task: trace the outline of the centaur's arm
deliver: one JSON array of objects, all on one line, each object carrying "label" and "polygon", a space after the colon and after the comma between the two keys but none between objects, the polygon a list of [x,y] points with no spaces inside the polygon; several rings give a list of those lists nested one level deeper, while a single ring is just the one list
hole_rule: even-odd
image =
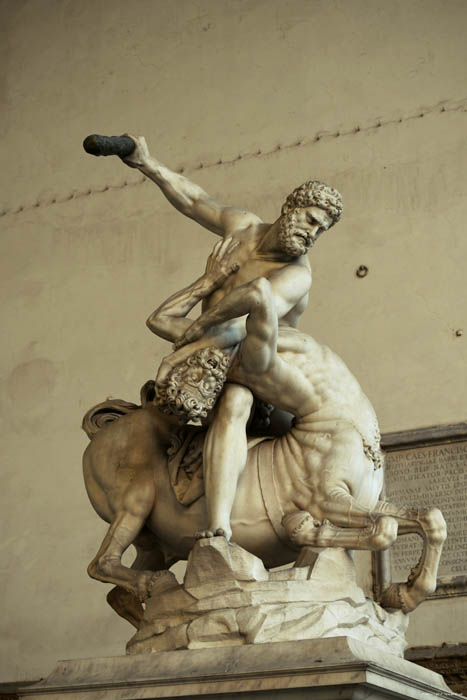
[{"label": "centaur's arm", "polygon": [[[253,288],[251,282],[234,289],[218,303],[208,309],[195,321],[185,329],[184,334],[178,338],[175,345],[178,349],[187,343],[193,343],[206,334],[215,334],[217,328],[220,337],[231,327],[230,336],[236,336],[235,343],[239,343],[245,338],[246,332],[245,324],[242,318],[246,313],[245,308],[249,308],[248,296]],[[308,267],[288,264],[281,268],[269,276],[268,280],[262,278],[252,281],[258,283],[264,287],[264,282],[268,281],[268,289],[272,295],[273,299],[275,317],[275,324],[294,308],[306,301],[311,284],[311,274]]]},{"label": "centaur's arm", "polygon": [[[231,381],[248,387],[253,393],[264,401],[295,415],[303,415],[311,406],[316,407],[316,394],[305,374],[294,366],[293,362],[287,362],[278,355],[278,340],[279,332],[278,311],[274,287],[268,279],[260,277],[251,282],[235,288],[216,305],[212,317],[216,322],[226,324],[239,316],[246,317],[244,341],[240,345],[238,359],[231,368],[230,375]],[[181,360],[183,352],[191,347],[191,353],[199,341],[195,341],[181,348],[169,358],[173,365]],[[194,321],[195,331],[198,322]],[[206,314],[211,314],[211,308]]]},{"label": "centaur's arm", "polygon": [[149,329],[157,335],[171,342],[182,335],[193,322],[185,317],[197,303],[208,296],[223,284],[229,275],[235,273],[238,269],[238,264],[229,264],[229,256],[237,246],[239,242],[232,242],[231,238],[217,242],[208,259],[205,272],[200,278],[187,287],[168,298],[150,315],[146,322]]}]

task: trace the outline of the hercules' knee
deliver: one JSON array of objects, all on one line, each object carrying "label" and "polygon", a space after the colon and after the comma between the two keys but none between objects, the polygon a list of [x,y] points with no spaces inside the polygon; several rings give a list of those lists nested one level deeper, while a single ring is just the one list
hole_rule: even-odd
[{"label": "hercules' knee", "polygon": [[250,390],[243,386],[231,384],[226,384],[222,395],[219,400],[219,409],[226,420],[248,420],[253,402],[253,396]]}]

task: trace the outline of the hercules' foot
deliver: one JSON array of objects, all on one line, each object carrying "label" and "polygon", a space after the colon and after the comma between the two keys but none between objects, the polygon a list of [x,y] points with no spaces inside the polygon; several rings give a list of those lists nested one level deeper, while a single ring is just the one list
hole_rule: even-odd
[{"label": "hercules' foot", "polygon": [[195,539],[200,540],[198,539],[203,539],[210,538],[214,536],[213,532],[209,530],[200,530],[195,533]]},{"label": "hercules' foot", "polygon": [[217,528],[214,530],[202,530],[195,533],[195,539],[202,539],[216,537],[225,537],[229,542],[231,533],[227,532],[224,528]]}]

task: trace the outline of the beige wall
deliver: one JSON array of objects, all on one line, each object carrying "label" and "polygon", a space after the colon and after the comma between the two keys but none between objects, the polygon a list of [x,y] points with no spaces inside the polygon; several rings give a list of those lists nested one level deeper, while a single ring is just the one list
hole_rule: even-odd
[{"label": "beige wall", "polygon": [[[132,630],[104,605],[105,586],[86,578],[86,568],[106,530],[87,502],[79,461],[87,440],[78,427],[85,409],[110,395],[136,401],[140,384],[152,376],[165,345],[147,332],[143,321],[158,302],[200,273],[214,237],[172,211],[156,190],[114,159],[93,159],[80,149],[87,133],[143,133],[160,159],[185,171],[214,195],[273,219],[286,193],[310,176],[328,181],[343,191],[345,218],[312,252],[315,285],[301,327],[340,352],[374,402],[384,431],[465,420],[467,322],[465,316],[467,125],[465,82],[467,4],[462,0],[176,0],[3,0],[0,4],[2,86],[2,197],[5,213],[0,219],[2,310],[1,378],[2,444],[2,577],[4,613],[0,649],[2,681],[47,674],[57,658],[120,654]],[[425,603],[414,615],[409,640],[414,644],[466,641],[466,602],[462,599]],[[369,275],[361,281],[354,274],[360,263],[369,266]]]}]

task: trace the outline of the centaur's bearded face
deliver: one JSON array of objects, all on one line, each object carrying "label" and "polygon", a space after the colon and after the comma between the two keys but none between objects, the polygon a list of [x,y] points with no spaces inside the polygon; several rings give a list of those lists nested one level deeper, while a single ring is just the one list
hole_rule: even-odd
[{"label": "centaur's bearded face", "polygon": [[181,422],[190,422],[200,424],[214,406],[227,378],[227,371],[231,362],[231,355],[221,351],[216,347],[212,346],[195,352],[185,361],[179,364],[170,372],[161,385],[156,387],[155,403],[161,411],[167,414],[179,417]]}]

